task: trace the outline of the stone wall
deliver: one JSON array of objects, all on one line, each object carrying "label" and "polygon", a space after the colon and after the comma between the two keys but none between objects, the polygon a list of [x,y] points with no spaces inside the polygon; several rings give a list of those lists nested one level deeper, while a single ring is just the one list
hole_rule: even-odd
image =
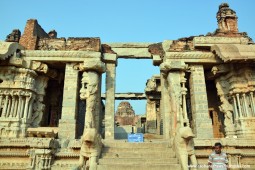
[{"label": "stone wall", "polygon": [[28,20],[23,34],[20,39],[19,43],[27,49],[30,50],[35,50],[37,49],[37,45],[39,38],[46,38],[50,37],[48,35],[42,28],[35,19],[32,19]]}]

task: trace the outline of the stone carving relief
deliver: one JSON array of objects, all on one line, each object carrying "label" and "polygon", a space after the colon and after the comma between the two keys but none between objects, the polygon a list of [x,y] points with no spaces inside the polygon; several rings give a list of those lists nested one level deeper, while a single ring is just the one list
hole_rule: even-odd
[{"label": "stone carving relief", "polygon": [[87,169],[94,170],[96,169],[96,167],[99,155],[101,152],[102,145],[101,140],[101,136],[98,134],[96,129],[94,128],[87,128],[82,137],[81,142],[82,142],[81,146],[79,162],[79,168],[77,169],[84,169],[89,170]]},{"label": "stone carving relief", "polygon": [[242,65],[244,66],[233,66],[232,71],[227,74],[216,79],[216,87],[222,104],[219,109],[224,113],[225,117],[225,121],[224,123],[226,127],[225,129],[227,136],[231,136],[235,135],[234,132],[235,130],[237,137],[252,137],[255,132],[255,129],[253,125],[250,125],[254,122],[255,112],[254,93],[255,87],[255,81],[254,83],[255,74],[252,68]]},{"label": "stone carving relief", "polygon": [[226,137],[231,137],[235,136],[235,130],[233,122],[233,107],[231,103],[230,104],[228,96],[230,84],[226,81],[226,77],[222,76],[222,77],[216,79],[215,81],[218,95],[220,99],[221,105],[219,106],[219,110],[223,113],[225,118],[224,122],[225,128]]},{"label": "stone carving relief", "polygon": [[51,150],[47,149],[32,149],[28,151],[29,156],[30,160],[30,163],[29,166],[26,168],[32,170],[36,169],[40,169],[49,170],[51,169],[52,155]]},{"label": "stone carving relief", "polygon": [[[41,119],[42,113],[39,114],[38,112],[43,112],[44,106],[39,106],[38,102],[42,104],[44,93],[45,95],[45,89],[47,85],[47,78],[39,76],[33,71],[28,69],[23,68],[19,68],[7,66],[8,67],[3,67],[0,71],[0,78],[2,81],[0,84],[0,122],[1,132],[0,136],[11,137],[26,137],[26,129],[31,126],[35,126],[37,127]],[[34,105],[34,100],[36,102]]]},{"label": "stone carving relief", "polygon": [[95,126],[95,113],[98,96],[97,94],[99,89],[99,76],[97,72],[91,71],[85,71],[87,72],[83,72],[82,82],[82,86],[80,90],[80,97],[82,100],[86,100],[86,108],[85,121],[85,125],[84,130],[87,128],[94,128]]},{"label": "stone carving relief", "polygon": [[[179,159],[183,170],[188,170],[188,159],[190,159],[191,165],[193,165],[195,167],[197,164],[194,147],[194,141],[193,139],[195,136],[192,131],[190,127],[186,126],[187,127],[182,127],[178,128],[176,136],[174,138],[174,148]],[[197,168],[193,168],[193,170],[197,169]]]},{"label": "stone carving relief", "polygon": [[0,60],[4,60],[10,57],[11,56],[13,56],[16,52],[24,49],[24,47],[23,47],[19,44],[15,42],[0,42]]},{"label": "stone carving relief", "polygon": [[148,80],[147,81],[145,90],[146,92],[149,91],[155,91],[156,89],[156,80],[154,79],[150,79]]}]

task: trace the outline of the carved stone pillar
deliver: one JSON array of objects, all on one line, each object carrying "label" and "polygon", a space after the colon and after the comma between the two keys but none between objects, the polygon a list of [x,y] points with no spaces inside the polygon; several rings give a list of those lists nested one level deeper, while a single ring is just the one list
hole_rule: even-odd
[{"label": "carved stone pillar", "polygon": [[5,93],[5,97],[3,109],[2,113],[2,117],[6,117],[8,104],[9,96],[6,91]]},{"label": "carved stone pillar", "polygon": [[212,138],[213,136],[213,132],[212,123],[209,116],[208,111],[208,103],[206,89],[205,78],[204,73],[204,69],[202,65],[194,65],[190,66],[191,70],[190,79],[189,78],[191,104],[192,108],[193,128],[195,134],[197,138]]},{"label": "carved stone pillar", "polygon": [[225,131],[225,136],[227,137],[231,137],[235,136],[235,130],[233,118],[233,112],[235,108],[233,108],[233,105],[228,101],[230,100],[228,96],[229,92],[229,88],[230,84],[227,82],[226,77],[222,76],[218,78],[215,81],[218,95],[220,99],[221,104],[219,107],[220,111],[224,114],[225,120],[224,119]]},{"label": "carved stone pillar", "polygon": [[[187,66],[184,62],[176,61],[166,61],[160,65],[160,68],[162,75],[165,79],[161,84],[162,90],[161,94],[164,101],[164,107],[163,109],[165,114],[164,115],[164,134],[165,138],[167,138],[172,137],[176,135],[176,131],[179,127],[183,127],[184,125],[183,121],[182,94],[181,85],[182,81],[181,80],[183,76],[182,75],[183,71],[186,70]],[[169,96],[163,96],[167,94]]]},{"label": "carved stone pillar", "polygon": [[[170,124],[174,124],[173,123],[171,118],[170,120],[170,108],[168,88],[167,81],[165,74],[162,71],[160,75],[161,89],[161,95],[160,106],[160,110],[163,120],[163,135],[165,139],[169,139],[170,137]],[[171,120],[171,123],[170,122]]]},{"label": "carved stone pillar", "polygon": [[157,131],[157,118],[156,107],[156,103],[155,99],[154,101],[152,101],[148,99],[146,105],[146,116],[147,132],[150,133],[156,133]]},{"label": "carved stone pillar", "polygon": [[80,97],[82,100],[86,100],[86,111],[85,116],[84,131],[85,133],[85,129],[90,128],[98,128],[95,120],[96,120],[99,115],[96,115],[97,106],[98,102],[96,101],[100,100],[98,95],[99,85],[99,76],[97,72],[93,71],[84,71],[82,77],[82,86],[80,92]]},{"label": "carved stone pillar", "polygon": [[78,93],[78,70],[74,70],[74,64],[72,63],[68,63],[66,64],[65,73],[65,77],[63,97],[62,111],[62,115],[59,124],[59,132],[58,134],[59,138],[74,139],[76,138],[76,121],[77,107],[78,101],[77,103]]},{"label": "carved stone pillar", "polygon": [[115,107],[115,91],[116,73],[117,59],[117,55],[115,54],[111,54],[105,53],[104,55],[104,59],[106,63],[106,92],[105,111],[105,139],[114,139],[114,131],[115,125],[114,121]]},{"label": "carved stone pillar", "polygon": [[98,115],[101,113],[101,74],[106,71],[105,70],[105,66],[103,62],[102,62],[100,58],[93,58],[85,60],[84,63],[81,63],[75,66],[75,68],[81,71],[83,71],[81,82],[80,96],[81,100],[86,100],[86,109],[83,133],[84,134],[87,128],[94,128],[98,131],[97,132],[101,131],[99,128],[102,122],[98,122],[102,119],[98,118],[102,115]]},{"label": "carved stone pillar", "polygon": [[3,93],[1,89],[0,92],[0,118],[2,115],[2,107],[3,109],[2,105],[3,97]]}]

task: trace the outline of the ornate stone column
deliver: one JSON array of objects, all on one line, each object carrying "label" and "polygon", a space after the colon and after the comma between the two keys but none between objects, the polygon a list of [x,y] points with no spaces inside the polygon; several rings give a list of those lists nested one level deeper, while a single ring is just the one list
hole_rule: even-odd
[{"label": "ornate stone column", "polygon": [[157,133],[157,120],[156,105],[156,101],[154,100],[147,99],[146,108],[146,115],[147,131],[149,133]]},{"label": "ornate stone column", "polygon": [[[183,127],[184,126],[183,117],[183,111],[182,104],[183,106],[182,93],[182,77],[183,71],[187,69],[187,64],[186,66],[184,62],[178,61],[170,61],[168,60],[161,64],[160,67],[161,72],[164,79],[162,85],[162,98],[164,101],[164,109],[163,107],[164,113],[164,134],[165,138],[173,137],[176,135],[176,131],[179,127]],[[169,96],[163,96],[167,94]]]},{"label": "ornate stone column", "polygon": [[63,99],[62,110],[62,114],[61,118],[59,122],[59,131],[58,135],[60,139],[64,138],[69,139],[75,139],[76,137],[76,119],[78,99],[78,81],[79,79],[78,72],[79,71],[74,69],[74,63],[68,63],[66,64],[65,73]]},{"label": "ornate stone column", "polygon": [[81,63],[74,67],[80,71],[83,71],[81,82],[80,96],[81,100],[86,100],[86,109],[84,125],[83,133],[85,133],[86,129],[89,128],[95,128],[98,132],[99,130],[99,126],[101,122],[99,122],[99,114],[101,110],[101,81],[101,75],[105,70],[105,66],[103,62],[102,62],[100,58],[95,59],[91,58],[92,59],[88,59],[82,63]]},{"label": "ornate stone column", "polygon": [[208,113],[208,102],[207,97],[205,80],[204,71],[203,65],[193,65],[189,67],[191,72],[189,81],[190,89],[190,94],[192,110],[193,126],[193,130],[197,138],[212,138],[213,136],[213,132],[212,123]]},{"label": "ornate stone column", "polygon": [[169,139],[170,137],[170,124],[172,124],[172,118],[170,121],[170,110],[169,95],[167,87],[168,87],[167,82],[167,80],[165,74],[161,71],[160,75],[161,89],[161,94],[160,107],[160,111],[162,116],[163,122],[163,135],[165,139]]},{"label": "ornate stone column", "polygon": [[226,79],[226,77],[222,76],[218,78],[215,81],[218,95],[220,99],[221,104],[219,107],[220,111],[224,114],[224,121],[226,137],[231,137],[235,136],[235,130],[233,118],[233,112],[235,108],[233,108],[233,106],[229,101],[228,97],[227,96],[229,93],[229,86],[230,86]]},{"label": "ornate stone column", "polygon": [[86,128],[96,128],[97,130],[97,126],[95,120],[98,115],[96,115],[97,105],[98,96],[99,82],[99,76],[97,72],[93,71],[87,71],[83,72],[83,73],[81,82],[82,80],[82,86],[80,92],[80,97],[82,100],[86,100],[86,111],[85,115],[84,132]]},{"label": "ornate stone column", "polygon": [[115,54],[111,54],[105,53],[104,56],[104,60],[106,64],[106,92],[105,111],[105,139],[114,139],[114,130],[115,126],[114,122],[115,106],[115,85],[116,79],[115,81],[116,75],[117,57],[117,55]]}]

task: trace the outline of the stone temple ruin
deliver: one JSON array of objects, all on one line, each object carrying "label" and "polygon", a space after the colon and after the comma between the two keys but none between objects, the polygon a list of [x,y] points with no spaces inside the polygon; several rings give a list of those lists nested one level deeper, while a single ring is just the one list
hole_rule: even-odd
[{"label": "stone temple ruin", "polygon": [[[254,100],[255,82],[255,45],[245,32],[238,32],[237,15],[226,3],[220,5],[217,14],[218,27],[215,32],[202,36],[195,36],[173,40],[168,40],[158,43],[101,43],[100,38],[58,38],[55,30],[46,33],[36,20],[32,19],[28,20],[23,33],[16,29],[7,38],[5,42],[0,42],[0,169],[81,169],[88,158],[90,169],[108,170],[115,169],[162,169],[188,169],[188,164],[206,165],[210,153],[215,142],[221,142],[228,157],[230,165],[240,166],[246,165],[255,170],[255,104]],[[147,100],[146,111],[145,133],[161,136],[161,138],[146,140],[142,143],[129,143],[124,140],[114,140],[115,128],[115,103],[116,99],[143,99]],[[116,70],[119,58],[146,59],[151,59],[153,63],[160,71],[160,75],[154,75],[147,81],[144,93],[115,93],[115,85]],[[101,80],[102,74],[106,74],[106,94],[101,94]],[[186,143],[192,141],[195,147],[190,152],[186,150]],[[182,134],[192,134],[196,136],[188,141]]]}]

